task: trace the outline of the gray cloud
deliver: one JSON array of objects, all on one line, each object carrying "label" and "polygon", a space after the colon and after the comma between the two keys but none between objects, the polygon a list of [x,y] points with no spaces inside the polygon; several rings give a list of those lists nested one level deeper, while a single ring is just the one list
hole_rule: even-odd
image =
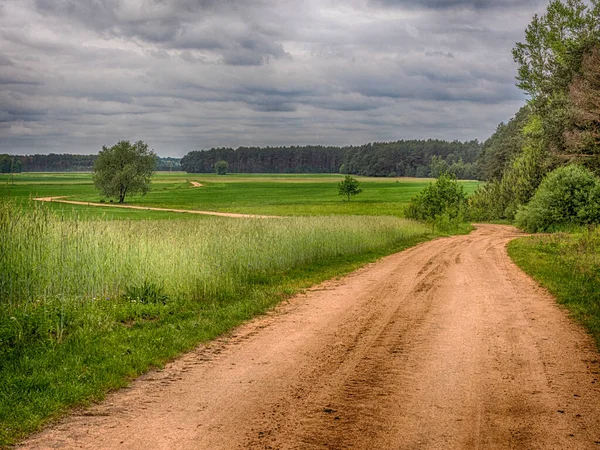
[{"label": "gray cloud", "polygon": [[500,121],[506,121],[526,99],[514,85],[515,69],[510,52],[533,15],[544,6],[538,2],[492,1],[392,1],[352,0],[345,2],[310,0],[298,2],[292,0],[5,0],[1,7],[0,38],[4,41],[0,62],[0,152],[67,151],[88,154],[120,139],[145,140],[162,155],[180,156],[195,148],[244,145],[349,144],[406,138],[486,139]]},{"label": "gray cloud", "polygon": [[373,3],[390,7],[418,9],[426,8],[443,10],[452,9],[473,9],[477,10],[506,9],[510,10],[515,8],[522,9],[526,9],[530,10],[542,4],[547,3],[543,0],[453,0],[374,0]]}]

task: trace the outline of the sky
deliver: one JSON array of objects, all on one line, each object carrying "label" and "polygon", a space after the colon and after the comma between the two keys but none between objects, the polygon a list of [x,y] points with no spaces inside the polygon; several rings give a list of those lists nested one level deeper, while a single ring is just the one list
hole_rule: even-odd
[{"label": "sky", "polygon": [[516,68],[511,52],[535,13],[544,13],[547,0],[173,0],[1,0],[0,5],[0,153],[19,154],[48,153],[94,153],[121,140],[143,140],[161,156],[180,157],[192,150],[216,147],[299,145],[358,145],[369,142],[437,138],[449,140],[487,139],[501,121],[507,121],[527,100],[515,85]]}]

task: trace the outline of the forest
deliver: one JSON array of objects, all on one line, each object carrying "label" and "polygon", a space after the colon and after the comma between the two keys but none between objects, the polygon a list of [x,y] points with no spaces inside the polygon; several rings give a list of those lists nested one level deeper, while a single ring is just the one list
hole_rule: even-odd
[{"label": "forest", "polygon": [[478,174],[476,161],[483,147],[477,140],[467,142],[435,140],[401,140],[394,142],[376,142],[358,146],[338,147],[311,146],[265,147],[216,148],[188,152],[181,161],[182,170],[192,173],[213,173],[215,165],[218,161],[226,161],[229,165],[229,171],[235,173],[339,173],[369,176],[382,176],[433,177],[445,172],[450,172],[461,179],[476,179]]},{"label": "forest", "polygon": [[[94,163],[99,155],[59,154],[49,154],[19,155],[14,155],[0,154],[0,173],[41,172],[87,172],[92,171]],[[157,170],[162,171],[175,171],[180,170],[180,158],[164,157],[159,157],[157,161]]]}]

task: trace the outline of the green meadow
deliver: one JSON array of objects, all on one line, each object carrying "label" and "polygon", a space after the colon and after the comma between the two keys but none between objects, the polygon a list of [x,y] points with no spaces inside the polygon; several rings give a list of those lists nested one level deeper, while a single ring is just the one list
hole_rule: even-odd
[{"label": "green meadow", "polygon": [[[94,202],[104,200],[96,193],[89,174],[22,174],[0,177],[0,446],[10,445],[76,406],[99,400],[110,390],[124,386],[133,378],[275,306],[278,302],[318,282],[348,273],[366,263],[440,235],[429,226],[402,218],[404,206],[429,180],[359,178],[364,192],[348,203],[336,194],[341,175],[190,175],[183,173],[159,173],[148,196],[127,198],[129,204],[162,207],[278,215],[286,217],[270,219],[228,218],[164,212],[33,202],[34,197],[64,196],[70,199]],[[476,182],[465,182],[466,191],[474,190]],[[199,181],[204,187],[191,187],[190,181]]]},{"label": "green meadow", "polygon": [[[208,174],[194,174],[161,172],[155,178],[152,191],[145,196],[127,197],[126,202],[133,205],[255,214],[294,216],[344,215],[362,215],[403,217],[404,208],[415,194],[433,180],[357,177],[364,191],[347,203],[337,194],[337,183],[343,179],[343,175],[329,174],[309,175],[289,174],[230,174],[223,176]],[[16,174],[12,180],[10,176],[0,176],[0,198],[10,196],[21,203],[31,197],[66,196],[71,200],[97,202],[103,200],[94,188],[90,174]],[[112,218],[173,218],[165,213],[141,212],[119,212],[109,208],[91,211],[86,207],[75,207],[76,212],[89,216],[101,216],[105,214]],[[473,181],[464,181],[466,193],[472,193],[480,183]],[[52,205],[52,207],[63,210],[72,210],[74,206]],[[200,182],[204,187],[192,187],[190,181]]]}]

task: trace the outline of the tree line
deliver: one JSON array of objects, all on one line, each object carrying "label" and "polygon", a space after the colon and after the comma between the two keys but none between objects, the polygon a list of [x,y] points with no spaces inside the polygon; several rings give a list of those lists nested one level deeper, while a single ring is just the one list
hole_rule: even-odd
[{"label": "tree line", "polygon": [[[39,172],[87,172],[92,171],[98,155],[58,154],[51,153],[52,154],[16,155],[0,155],[0,173]],[[176,171],[181,170],[180,158],[164,157],[158,157],[157,162],[156,170],[161,171]]]},{"label": "tree line", "polygon": [[435,177],[442,173],[450,172],[459,178],[470,179],[478,178],[478,170],[476,162],[483,146],[476,140],[466,142],[435,140],[402,140],[394,142],[378,142],[357,146],[338,147],[332,146],[249,147],[229,148],[218,148],[191,151],[181,159],[181,169],[190,173],[211,173],[215,171],[215,165],[220,161],[227,161],[228,171],[234,173],[338,173],[369,176],[386,176]]}]

